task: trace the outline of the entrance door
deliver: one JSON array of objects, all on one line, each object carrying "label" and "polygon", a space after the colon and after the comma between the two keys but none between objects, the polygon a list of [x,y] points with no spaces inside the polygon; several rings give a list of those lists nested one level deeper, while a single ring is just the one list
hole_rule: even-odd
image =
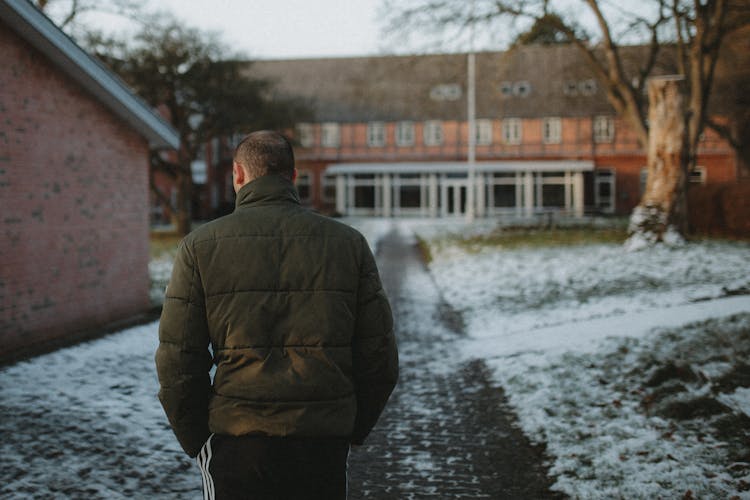
[{"label": "entrance door", "polygon": [[449,181],[445,183],[446,193],[444,202],[445,204],[443,208],[445,215],[450,216],[460,216],[465,214],[467,197],[467,187],[465,182],[455,181],[451,182]]}]

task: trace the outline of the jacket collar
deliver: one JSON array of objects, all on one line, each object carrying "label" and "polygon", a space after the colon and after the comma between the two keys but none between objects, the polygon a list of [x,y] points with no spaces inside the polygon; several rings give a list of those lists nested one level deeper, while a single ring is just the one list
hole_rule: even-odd
[{"label": "jacket collar", "polygon": [[300,204],[298,194],[292,182],[278,175],[267,175],[256,179],[243,186],[238,192],[236,200],[236,207],[263,204],[271,204],[288,202]]}]

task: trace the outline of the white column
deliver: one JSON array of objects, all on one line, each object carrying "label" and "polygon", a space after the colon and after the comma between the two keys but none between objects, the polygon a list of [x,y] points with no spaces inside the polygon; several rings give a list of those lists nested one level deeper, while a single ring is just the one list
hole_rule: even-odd
[{"label": "white column", "polygon": [[533,172],[526,172],[524,176],[524,211],[526,216],[532,216],[534,209],[534,176]]},{"label": "white column", "polygon": [[382,198],[383,202],[383,208],[382,213],[384,217],[391,217],[392,199],[391,176],[390,174],[382,174],[382,190],[383,194]]},{"label": "white column", "polygon": [[521,172],[516,172],[515,176],[516,210],[516,216],[520,217],[523,213],[524,187],[525,187],[524,180],[524,174]]},{"label": "white column", "polygon": [[570,171],[564,171],[564,193],[565,213],[571,213],[573,206],[572,179]]},{"label": "white column", "polygon": [[577,172],[573,174],[573,198],[574,212],[577,217],[582,217],[584,214],[584,204],[583,195],[584,191],[583,184],[583,172]]},{"label": "white column", "polygon": [[486,174],[481,173],[476,176],[476,184],[475,188],[476,196],[476,212],[479,217],[485,216],[486,210],[485,182],[485,178]]},{"label": "white column", "polygon": [[336,176],[336,211],[341,214],[346,215],[348,211],[348,207],[346,205],[347,194],[346,191],[347,187],[346,176],[340,174]]},{"label": "white column", "polygon": [[443,176],[441,179],[440,186],[441,197],[440,212],[442,217],[446,217],[448,213],[447,198],[447,189],[446,180]]},{"label": "white column", "polygon": [[430,217],[437,217],[438,213],[438,188],[437,175],[432,172],[429,176],[429,213]]}]

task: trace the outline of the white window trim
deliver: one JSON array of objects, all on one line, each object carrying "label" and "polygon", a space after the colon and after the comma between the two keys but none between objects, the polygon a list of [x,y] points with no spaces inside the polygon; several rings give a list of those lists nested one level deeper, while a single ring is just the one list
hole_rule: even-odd
[{"label": "white window trim", "polygon": [[415,127],[414,122],[410,121],[401,121],[396,124],[396,131],[395,133],[397,146],[403,147],[408,146],[413,146],[415,141],[414,142],[415,132]]},{"label": "white window trim", "polygon": [[486,119],[480,119],[475,122],[476,128],[475,132],[476,134],[476,145],[480,146],[484,146],[492,144],[493,129],[493,125],[492,120]]},{"label": "white window trim", "polygon": [[308,148],[313,146],[315,142],[314,137],[314,132],[313,125],[309,123],[298,123],[296,127],[299,142],[302,147]]},{"label": "white window trim", "polygon": [[522,121],[518,118],[505,118],[502,123],[502,130],[503,140],[506,144],[513,145],[521,144],[522,140]]},{"label": "white window trim", "polygon": [[386,143],[386,130],[384,122],[369,122],[367,126],[367,143],[369,147],[384,147]]},{"label": "white window trim", "polygon": [[424,122],[423,138],[425,146],[439,146],[443,144],[444,137],[443,132],[442,122],[438,120],[431,120]]},{"label": "white window trim", "polygon": [[593,129],[593,138],[595,143],[610,143],[614,141],[615,129],[615,122],[613,116],[602,115],[593,117],[592,127]]},{"label": "white window trim", "polygon": [[695,166],[689,174],[688,181],[692,184],[701,184],[701,185],[706,183],[707,169],[703,166]]},{"label": "white window trim", "polygon": [[321,146],[328,148],[335,148],[340,146],[340,127],[338,123],[332,122],[326,122],[321,124]]},{"label": "white window trim", "polygon": [[542,126],[542,132],[543,142],[546,144],[557,144],[561,143],[562,135],[562,122],[560,117],[548,117],[543,119]]}]

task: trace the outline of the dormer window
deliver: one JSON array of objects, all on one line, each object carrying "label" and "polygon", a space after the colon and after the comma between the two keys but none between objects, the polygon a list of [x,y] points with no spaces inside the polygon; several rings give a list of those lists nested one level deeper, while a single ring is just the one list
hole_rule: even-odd
[{"label": "dormer window", "polygon": [[519,97],[527,97],[531,92],[531,84],[527,81],[519,81],[514,84],[513,89],[513,94]]},{"label": "dormer window", "polygon": [[513,82],[507,81],[505,81],[500,83],[500,92],[503,97],[511,97],[513,94]]},{"label": "dormer window", "polygon": [[462,94],[461,86],[458,84],[441,84],[433,87],[430,92],[430,98],[437,101],[454,101],[460,99]]},{"label": "dormer window", "polygon": [[597,91],[597,81],[593,79],[583,80],[583,81],[579,82],[579,91],[582,95],[589,96],[594,95]]},{"label": "dormer window", "polygon": [[566,95],[570,96],[574,96],[578,94],[578,82],[574,81],[566,81],[563,85],[563,93]]}]

